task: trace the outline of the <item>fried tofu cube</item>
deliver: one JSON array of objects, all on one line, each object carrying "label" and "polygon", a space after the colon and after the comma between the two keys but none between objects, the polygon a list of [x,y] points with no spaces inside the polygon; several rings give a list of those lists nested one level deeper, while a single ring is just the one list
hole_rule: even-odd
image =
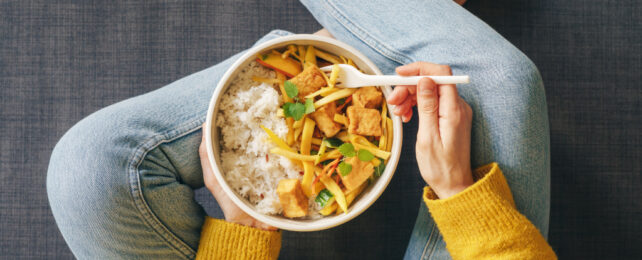
[{"label": "fried tofu cube", "polygon": [[356,134],[366,136],[382,136],[381,121],[381,116],[379,110],[375,109],[367,108],[361,108],[353,106],[349,106],[347,110],[347,114],[349,119],[348,133],[352,134]]},{"label": "fried tofu cube", "polygon": [[375,87],[364,87],[360,88],[352,94],[352,99],[353,105],[357,107],[368,108],[380,108],[383,100],[383,94]]},{"label": "fried tofu cube", "polygon": [[303,70],[303,71],[288,81],[293,83],[297,86],[298,92],[298,97],[303,100],[306,96],[317,91],[322,87],[326,86],[326,82],[322,74],[323,73],[316,65],[311,65]]},{"label": "fried tofu cube", "polygon": [[341,125],[340,125],[334,121],[334,116],[336,112],[336,106],[335,102],[331,102],[319,108],[314,112],[310,115],[315,121],[318,127],[323,133],[327,137],[332,137],[338,133],[341,129]]},{"label": "fried tofu cube", "polygon": [[347,175],[343,176],[340,174],[342,181],[348,192],[357,188],[369,178],[373,174],[374,170],[374,165],[370,162],[366,162],[362,161],[356,156],[348,158],[344,161],[352,166],[352,170]]},{"label": "fried tofu cube", "polygon": [[284,216],[290,218],[302,217],[307,215],[308,207],[308,200],[304,193],[302,189],[301,182],[297,179],[284,179],[279,182],[277,188],[277,194],[279,198],[283,211]]}]

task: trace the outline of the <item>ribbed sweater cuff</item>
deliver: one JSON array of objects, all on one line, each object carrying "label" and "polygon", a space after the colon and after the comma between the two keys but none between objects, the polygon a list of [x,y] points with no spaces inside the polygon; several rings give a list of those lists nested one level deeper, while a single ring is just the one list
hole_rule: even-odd
[{"label": "ribbed sweater cuff", "polygon": [[474,184],[463,191],[449,198],[440,200],[428,186],[424,190],[424,200],[433,218],[447,242],[451,238],[457,238],[456,241],[464,243],[478,241],[480,237],[491,237],[501,235],[507,230],[513,228],[516,223],[520,223],[525,218],[516,210],[511,192],[503,174],[496,163],[491,163],[475,170],[473,174],[477,180]]},{"label": "ribbed sweater cuff", "polygon": [[268,231],[232,223],[217,219],[206,217],[202,230],[199,247],[197,254],[197,259],[277,259],[278,257],[281,245],[281,231]]}]

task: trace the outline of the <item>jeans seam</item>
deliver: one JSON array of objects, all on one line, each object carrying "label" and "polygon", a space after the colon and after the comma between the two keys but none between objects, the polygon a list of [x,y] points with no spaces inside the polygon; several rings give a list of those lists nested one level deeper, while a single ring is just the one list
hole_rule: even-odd
[{"label": "jeans seam", "polygon": [[141,217],[147,225],[148,225],[173,248],[181,254],[187,259],[195,258],[196,252],[180,238],[169,230],[158,218],[151,209],[144,197],[141,186],[140,175],[138,169],[148,152],[154,149],[163,143],[170,142],[200,129],[204,119],[195,119],[172,130],[162,133],[156,135],[143,142],[134,152],[128,164],[128,168],[131,195],[134,203],[139,211]]},{"label": "jeans seam", "polygon": [[[427,240],[421,255],[420,259],[424,259],[425,254],[426,255],[428,248],[429,245],[433,238],[433,234],[435,234],[435,224],[433,223],[431,227],[431,229],[428,235],[428,240]],[[430,250],[430,255],[431,255],[434,250]]]},{"label": "jeans seam", "polygon": [[376,51],[387,58],[396,62],[400,64],[404,64],[412,62],[414,60],[409,57],[395,50],[373,36],[369,34],[362,28],[358,25],[353,22],[345,15],[340,11],[341,10],[328,0],[326,0],[323,5],[330,15],[331,15],[345,28],[349,31],[356,37],[362,41]]}]

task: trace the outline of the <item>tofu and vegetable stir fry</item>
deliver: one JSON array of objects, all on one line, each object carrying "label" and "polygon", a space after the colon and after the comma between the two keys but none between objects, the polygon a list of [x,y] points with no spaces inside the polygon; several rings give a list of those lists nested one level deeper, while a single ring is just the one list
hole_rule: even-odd
[{"label": "tofu and vegetable stir fry", "polygon": [[[277,192],[285,217],[296,218],[309,216],[311,208],[317,210],[324,216],[346,212],[356,197],[382,174],[390,154],[393,136],[393,127],[382,92],[374,86],[355,89],[335,87],[339,69],[338,64],[347,64],[357,67],[352,60],[326,52],[313,46],[301,46],[291,45],[284,49],[274,50],[258,55],[256,61],[260,64],[275,71],[276,78],[265,78],[253,77],[254,81],[278,85],[284,103],[279,111],[279,115],[285,118],[288,128],[286,140],[281,139],[268,128],[262,127],[275,145],[269,152],[289,158],[294,163],[302,166],[302,176],[297,179],[283,179],[278,183]],[[334,65],[330,73],[326,74],[318,68]],[[317,203],[319,207],[311,207],[310,203]]]}]

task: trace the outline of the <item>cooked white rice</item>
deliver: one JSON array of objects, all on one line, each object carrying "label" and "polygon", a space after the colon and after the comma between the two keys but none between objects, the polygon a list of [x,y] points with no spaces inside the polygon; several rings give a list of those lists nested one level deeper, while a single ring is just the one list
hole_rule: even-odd
[{"label": "cooked white rice", "polygon": [[286,178],[299,178],[302,169],[286,158],[275,154],[269,154],[269,150],[274,146],[269,140],[268,135],[260,128],[260,124],[270,129],[281,138],[285,140],[288,130],[285,119],[277,116],[277,112],[283,101],[275,87],[268,84],[260,84],[250,80],[254,76],[274,78],[274,72],[253,61],[249,66],[243,69],[232,82],[221,100],[216,123],[220,130],[221,136],[221,155],[220,160],[227,183],[237,192],[256,206],[256,210],[264,214],[278,214],[282,212],[276,190],[279,180]]}]

